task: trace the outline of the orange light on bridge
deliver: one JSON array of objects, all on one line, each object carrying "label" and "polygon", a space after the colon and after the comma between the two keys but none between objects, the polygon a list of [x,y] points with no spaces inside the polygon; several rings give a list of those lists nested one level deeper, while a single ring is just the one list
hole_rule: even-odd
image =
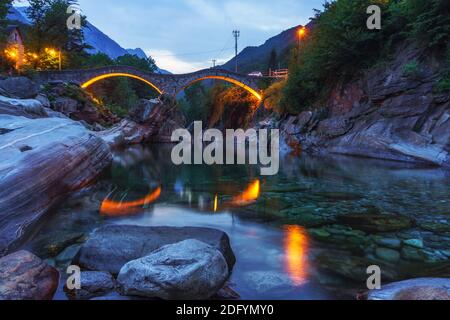
[{"label": "orange light on bridge", "polygon": [[308,242],[308,238],[305,231],[302,227],[298,226],[286,226],[285,231],[285,245],[284,243],[285,251],[285,268],[291,279],[294,285],[299,286],[303,285],[307,280],[308,265],[307,254],[309,244]]},{"label": "orange light on bridge", "polygon": [[259,197],[260,193],[260,182],[259,180],[255,180],[242,194],[238,196],[233,199],[232,204],[238,206],[243,206],[251,204],[256,201]]},{"label": "orange light on bridge", "polygon": [[121,216],[133,214],[137,213],[142,211],[142,207],[155,201],[160,197],[161,193],[161,187],[158,187],[157,189],[149,194],[143,198],[134,201],[126,202],[118,202],[107,199],[104,200],[100,208],[100,214],[107,216]]},{"label": "orange light on bridge", "polygon": [[139,80],[147,84],[153,88],[160,94],[162,94],[162,91],[152,83],[149,81],[141,77],[132,74],[126,73],[109,73],[111,74],[106,74],[95,77],[84,83],[80,86],[84,89],[88,88],[88,87],[97,82],[101,80],[116,77],[127,77]]}]

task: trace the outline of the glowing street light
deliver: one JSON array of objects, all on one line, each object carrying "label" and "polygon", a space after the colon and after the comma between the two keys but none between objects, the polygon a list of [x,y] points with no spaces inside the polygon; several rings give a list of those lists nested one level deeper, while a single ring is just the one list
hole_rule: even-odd
[{"label": "glowing street light", "polygon": [[300,58],[301,40],[303,40],[307,33],[307,30],[305,26],[302,26],[302,27],[298,29],[298,59],[300,59]]},{"label": "glowing street light", "polygon": [[304,38],[307,32],[306,26],[305,28],[304,26],[302,27],[298,30],[298,34],[299,38],[300,39]]},{"label": "glowing street light", "polygon": [[62,70],[62,61],[61,50],[57,50],[49,48],[45,48],[45,50],[50,56],[54,57],[58,57],[59,72],[60,71]]}]

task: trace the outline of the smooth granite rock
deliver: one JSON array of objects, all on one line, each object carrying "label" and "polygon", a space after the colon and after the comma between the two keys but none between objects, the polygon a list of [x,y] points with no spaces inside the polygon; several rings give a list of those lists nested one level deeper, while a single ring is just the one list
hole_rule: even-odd
[{"label": "smooth granite rock", "polygon": [[188,227],[181,228],[171,227],[146,227],[122,225],[112,225],[99,228],[93,232],[87,242],[83,245],[73,263],[87,270],[98,271],[107,271],[114,275],[118,274],[120,270],[127,262],[141,258],[146,256],[166,245],[175,243],[189,239],[196,239],[216,248],[222,253],[228,265],[230,272],[233,269],[236,259],[230,245],[230,240],[226,233],[215,229]]},{"label": "smooth granite rock", "polygon": [[177,243],[164,246],[145,257],[129,262],[121,269],[117,280],[122,292],[126,295],[140,296],[152,298],[159,298],[167,300],[200,300],[209,299],[221,289],[228,278],[229,274],[227,263],[220,251],[215,248],[197,240],[191,239]]},{"label": "smooth granite rock", "polygon": [[31,119],[6,115],[0,115],[0,256],[5,254],[21,242],[34,228],[41,220],[52,206],[56,204],[65,196],[88,185],[111,163],[112,157],[109,147],[100,139],[87,130],[80,124],[69,119],[57,118]]}]

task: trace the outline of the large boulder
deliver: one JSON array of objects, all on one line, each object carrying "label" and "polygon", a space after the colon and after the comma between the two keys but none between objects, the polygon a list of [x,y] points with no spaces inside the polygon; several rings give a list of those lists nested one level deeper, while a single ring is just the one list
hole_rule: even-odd
[{"label": "large boulder", "polygon": [[29,118],[42,118],[49,117],[44,107],[40,101],[33,99],[27,99],[25,100],[9,98],[0,95],[0,114],[12,115],[17,116],[23,116]]},{"label": "large boulder", "polygon": [[26,251],[20,251],[10,255],[0,258],[0,300],[51,300],[58,286],[59,278],[59,274],[56,269],[48,265],[40,259],[31,253]]},{"label": "large boulder", "polygon": [[223,255],[231,272],[236,260],[234,254],[230,246],[229,236],[225,233],[216,229],[188,227],[181,228],[171,227],[149,227],[112,225],[100,228],[94,231],[88,240],[82,247],[78,255],[75,259],[74,263],[87,270],[98,271],[107,271],[112,274],[117,275],[122,267],[128,262],[148,255],[166,245],[175,243],[189,239],[195,239],[203,242],[219,250]]},{"label": "large boulder", "polygon": [[229,274],[227,263],[220,251],[215,248],[197,240],[191,239],[162,247],[146,257],[129,262],[120,271],[118,282],[124,295],[132,295],[169,300],[193,300],[208,299],[218,292],[223,286],[228,278]]},{"label": "large boulder", "polygon": [[0,115],[0,256],[5,254],[29,234],[49,210],[53,206],[65,196],[88,185],[112,162],[112,156],[110,150],[106,144],[86,129],[80,124],[69,119],[58,118],[34,119],[4,115]]},{"label": "large boulder", "polygon": [[26,99],[34,98],[38,93],[38,86],[33,82],[29,79],[24,77],[9,77],[0,80],[0,92],[7,95],[9,98]]},{"label": "large boulder", "polygon": [[420,279],[415,279],[392,283],[384,286],[383,285],[381,290],[373,290],[368,293],[368,300],[450,300],[450,279],[446,278],[418,278]]}]

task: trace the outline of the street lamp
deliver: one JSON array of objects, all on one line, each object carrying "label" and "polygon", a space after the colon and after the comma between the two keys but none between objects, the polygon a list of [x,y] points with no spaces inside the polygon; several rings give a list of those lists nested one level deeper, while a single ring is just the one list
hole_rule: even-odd
[{"label": "street lamp", "polygon": [[57,50],[53,49],[45,48],[46,52],[53,57],[59,56],[58,57],[58,61],[59,71],[63,70],[62,69],[62,61],[61,50],[55,51]]},{"label": "street lamp", "polygon": [[298,59],[300,59],[301,40],[306,36],[307,30],[305,26],[302,26],[302,27],[298,29]]}]

